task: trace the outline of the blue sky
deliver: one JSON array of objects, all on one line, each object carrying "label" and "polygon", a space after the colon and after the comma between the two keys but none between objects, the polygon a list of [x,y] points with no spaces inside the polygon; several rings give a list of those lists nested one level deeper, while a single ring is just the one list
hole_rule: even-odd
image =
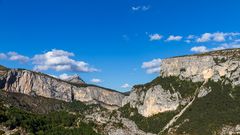
[{"label": "blue sky", "polygon": [[23,68],[40,71],[49,74],[66,78],[71,75],[78,74],[88,83],[93,83],[122,91],[128,91],[133,84],[145,83],[155,78],[158,74],[160,67],[161,59],[174,56],[203,52],[221,49],[239,47],[240,43],[240,0],[137,0],[33,0],[0,0],[0,63],[11,68]]}]

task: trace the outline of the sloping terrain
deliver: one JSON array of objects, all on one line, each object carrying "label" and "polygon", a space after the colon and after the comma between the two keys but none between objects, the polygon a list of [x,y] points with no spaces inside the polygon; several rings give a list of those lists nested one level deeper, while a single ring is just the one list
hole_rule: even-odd
[{"label": "sloping terrain", "polygon": [[[85,84],[81,80],[81,84],[72,83],[43,75],[39,73],[23,70],[21,71],[8,69],[3,67],[1,77],[0,83],[3,89],[0,94],[1,103],[0,120],[0,131],[5,132],[15,131],[24,134],[28,133],[39,134],[81,134],[85,135],[92,134],[123,135],[151,135],[155,134],[178,135],[215,135],[240,134],[240,52],[239,48],[226,50],[218,51],[195,55],[169,58],[162,61],[160,76],[148,83],[134,86],[131,91],[127,95],[111,90],[96,86]],[[42,81],[48,84],[40,85],[34,83],[41,83]]]}]

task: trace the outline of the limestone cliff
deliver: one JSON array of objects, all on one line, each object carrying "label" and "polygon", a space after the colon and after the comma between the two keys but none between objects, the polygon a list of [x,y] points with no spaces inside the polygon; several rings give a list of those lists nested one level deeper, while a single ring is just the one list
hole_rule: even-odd
[{"label": "limestone cliff", "polygon": [[233,84],[234,85],[239,85],[240,83],[240,75],[239,77],[240,69],[240,49],[232,49],[228,50],[225,50],[212,52],[203,54],[188,56],[169,58],[162,61],[161,69],[161,73],[159,74],[163,77],[172,76],[178,76],[183,79],[190,79],[194,82],[204,81],[210,79],[217,81],[221,79],[221,77],[224,77],[230,79],[230,80]]},{"label": "limestone cliff", "polygon": [[70,81],[71,82],[61,80],[44,74],[27,70],[14,69],[10,70],[1,71],[5,73],[1,76],[0,84],[1,84],[0,88],[6,91],[10,92],[21,93],[29,95],[34,95],[57,99],[62,100],[69,102],[73,101],[74,100],[80,101],[88,103],[99,103],[108,106],[112,106],[114,107],[121,106],[122,99],[124,98],[124,94],[122,94],[122,93],[94,85],[82,84]]},{"label": "limestone cliff", "polygon": [[[147,84],[133,87],[132,91],[129,96],[125,97],[122,104],[125,105],[130,102],[131,107],[138,109],[138,113],[146,117],[148,117],[160,113],[170,111],[174,111],[178,108],[187,104],[195,96],[194,92],[198,91],[197,95],[199,98],[207,95],[212,90],[208,88],[203,86],[199,88],[201,84],[209,80],[212,80],[216,82],[221,80],[225,80],[225,83],[231,83],[231,85],[236,86],[240,84],[240,49],[232,49],[228,50],[217,51],[201,54],[178,57],[163,59],[161,65],[160,77],[158,82],[151,82]],[[181,91],[187,87],[180,87],[173,85],[178,83],[180,85],[186,85],[184,86],[193,85],[198,82],[198,86],[190,88],[185,92],[191,93],[185,97]],[[163,87],[167,82],[170,87]]]}]

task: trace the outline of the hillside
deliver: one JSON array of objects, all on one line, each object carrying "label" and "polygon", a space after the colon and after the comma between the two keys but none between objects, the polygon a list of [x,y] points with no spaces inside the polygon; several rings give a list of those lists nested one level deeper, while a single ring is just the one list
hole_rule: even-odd
[{"label": "hillside", "polygon": [[52,77],[48,75],[37,72],[21,69],[12,69],[8,70],[2,70],[3,74],[0,79],[0,89],[3,89],[5,91],[25,94],[29,95],[33,95],[42,96],[48,98],[52,98],[69,102],[75,100],[92,104],[101,104],[107,107],[111,108],[115,108],[121,105],[121,101],[123,97],[124,99],[124,94],[120,93],[120,92],[105,88],[99,86],[82,83],[77,83],[56,78]]},{"label": "hillside", "polygon": [[[240,134],[240,67],[240,61],[238,57],[240,53],[239,49],[232,49],[230,50],[223,50],[194,55],[169,58],[162,61],[160,76],[148,83],[134,86],[128,94],[124,94],[97,86],[85,84],[78,84],[53,78],[46,75],[25,70],[3,70],[0,83],[3,89],[0,94],[1,104],[1,108],[0,120],[1,118],[0,130],[7,132],[14,130],[21,133],[46,134],[82,134],[86,135],[91,134],[122,135],[151,135],[155,134],[178,135],[186,134],[189,135],[215,135]],[[69,119],[70,121],[63,119]]]}]

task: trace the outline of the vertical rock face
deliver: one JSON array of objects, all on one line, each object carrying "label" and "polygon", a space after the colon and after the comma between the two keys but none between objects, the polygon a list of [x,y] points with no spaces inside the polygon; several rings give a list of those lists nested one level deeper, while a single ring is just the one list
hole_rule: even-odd
[{"label": "vertical rock face", "polygon": [[177,109],[177,108],[180,104],[180,97],[181,97],[178,92],[172,93],[168,90],[164,90],[161,85],[157,85],[145,90],[147,91],[142,90],[142,88],[137,88],[133,89],[132,93],[127,97],[123,99],[123,105],[130,103],[130,106],[134,108],[137,108],[139,113],[144,116],[147,117],[163,112],[169,111],[173,111]]},{"label": "vertical rock face", "polygon": [[90,85],[79,83],[71,81],[71,83],[42,74],[26,70],[10,70],[5,72],[5,73],[1,78],[0,83],[1,90],[2,89],[6,91],[11,92],[21,93],[29,95],[35,95],[62,100],[69,102],[75,100],[91,103],[99,103],[108,105],[113,106],[121,106],[122,99],[125,98],[123,94],[119,92],[109,90],[101,87]]},{"label": "vertical rock face", "polygon": [[[226,80],[234,86],[240,85],[240,49],[234,49],[230,50],[217,51],[203,54],[188,56],[170,58],[162,60],[161,67],[160,76],[163,78],[167,78],[176,77],[182,80],[188,80],[194,83],[203,82],[210,80],[212,80],[216,82],[223,79]],[[148,117],[158,113],[169,111],[173,111],[177,109],[180,105],[184,105],[188,103],[197,89],[192,90],[192,93],[186,97],[183,97],[184,92],[180,94],[181,88],[176,90],[169,88],[163,88],[161,84],[154,84],[146,88],[142,87],[138,88],[134,87],[130,95],[125,97],[123,101],[123,105],[130,103],[130,106],[138,109],[138,113],[142,114],[143,116]],[[197,97],[200,98],[207,95],[212,90],[204,87],[199,90]],[[181,85],[181,82],[178,82],[178,85]],[[169,84],[173,83],[170,80]],[[188,93],[188,91],[185,92]]]},{"label": "vertical rock face", "polygon": [[190,79],[194,82],[202,82],[209,79],[216,81],[220,80],[222,76],[223,77],[230,79],[232,81],[233,85],[239,85],[240,83],[240,75],[239,77],[240,69],[240,63],[239,59],[240,51],[239,49],[235,49],[231,50],[228,50],[212,52],[208,54],[197,55],[191,56],[179,57],[166,59],[162,61],[161,70],[161,71],[160,75],[164,77],[173,76],[178,76],[183,79]]}]

